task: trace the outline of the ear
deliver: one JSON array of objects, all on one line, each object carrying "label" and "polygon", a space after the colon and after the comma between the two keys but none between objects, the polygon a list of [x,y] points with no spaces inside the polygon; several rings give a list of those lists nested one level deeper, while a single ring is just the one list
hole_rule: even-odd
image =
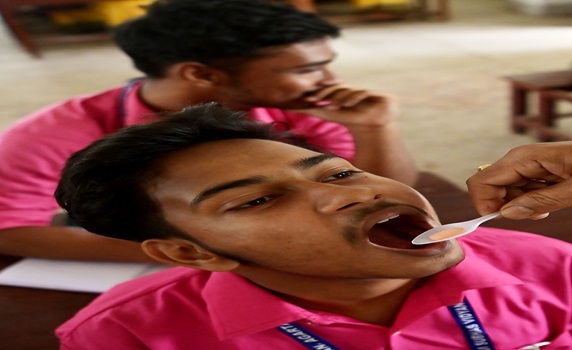
[{"label": "ear", "polygon": [[227,76],[228,74],[221,70],[203,64],[198,62],[190,61],[192,62],[184,62],[177,64],[172,67],[174,73],[181,79],[191,82],[196,86],[210,87],[222,84],[227,80]]},{"label": "ear", "polygon": [[181,239],[173,238],[167,239],[153,239],[147,240],[142,243],[142,248],[145,253],[153,259],[167,264],[184,266],[209,271],[228,271],[233,270],[239,266],[239,262],[211,252],[192,242]]}]

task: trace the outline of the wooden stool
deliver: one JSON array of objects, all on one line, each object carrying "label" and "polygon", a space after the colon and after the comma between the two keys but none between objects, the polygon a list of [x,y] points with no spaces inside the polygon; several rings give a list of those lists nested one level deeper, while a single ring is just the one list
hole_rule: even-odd
[{"label": "wooden stool", "polygon": [[[561,99],[563,94],[562,90],[572,89],[572,70],[563,70],[505,77],[510,82],[511,90],[511,128],[516,133],[524,133],[529,129],[536,132],[536,136],[539,141],[549,141],[568,140],[572,138],[557,132],[554,128],[554,122],[555,118],[563,116],[556,113],[556,101]],[[529,111],[529,97],[533,94],[538,95],[538,111],[531,113]],[[549,94],[548,91],[561,91],[555,94]]]},{"label": "wooden stool", "polygon": [[[27,28],[23,24],[19,16],[20,11],[27,9],[44,6],[69,5],[87,4],[99,1],[97,0],[0,0],[0,14],[7,28],[13,35],[16,40],[34,57],[41,57],[39,46],[45,44],[75,43],[80,42],[102,40],[109,40],[110,36],[108,33],[99,33],[70,35],[52,34],[34,38]],[[126,1],[124,0],[105,0],[108,1]]]},{"label": "wooden stool", "polygon": [[557,131],[554,127],[556,118],[567,117],[572,116],[572,113],[558,113],[558,102],[565,102],[572,103],[572,92],[564,90],[546,90],[539,93],[539,122],[536,130],[538,138],[545,141],[565,141],[572,140],[572,137],[563,134]]}]

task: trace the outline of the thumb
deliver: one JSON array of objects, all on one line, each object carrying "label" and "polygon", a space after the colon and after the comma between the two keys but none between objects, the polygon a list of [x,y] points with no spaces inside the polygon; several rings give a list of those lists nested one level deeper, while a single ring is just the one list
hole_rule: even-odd
[{"label": "thumb", "polygon": [[572,180],[567,180],[554,185],[525,193],[505,204],[501,209],[501,213],[503,217],[511,219],[523,219],[527,218],[534,219],[545,217],[551,212],[568,207],[572,207]]}]

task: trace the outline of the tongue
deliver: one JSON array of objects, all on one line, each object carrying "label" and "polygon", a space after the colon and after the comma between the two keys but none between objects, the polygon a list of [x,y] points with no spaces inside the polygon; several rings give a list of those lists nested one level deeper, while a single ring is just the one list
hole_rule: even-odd
[{"label": "tongue", "polygon": [[408,234],[396,232],[393,230],[390,231],[385,229],[379,225],[375,225],[369,232],[369,241],[375,244],[382,246],[391,248],[406,249],[413,249],[421,247],[411,243],[412,238]]}]

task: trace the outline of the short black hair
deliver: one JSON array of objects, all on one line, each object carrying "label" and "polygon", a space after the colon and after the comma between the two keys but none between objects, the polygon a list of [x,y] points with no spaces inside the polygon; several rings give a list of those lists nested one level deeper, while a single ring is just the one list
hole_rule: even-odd
[{"label": "short black hair", "polygon": [[259,0],[166,0],[153,3],[149,8],[147,14],[121,24],[114,30],[114,40],[123,51],[131,57],[136,68],[150,77],[158,78],[163,77],[167,67],[174,64],[187,61],[196,61],[207,65],[227,59],[247,59],[258,56],[263,49],[302,42],[306,42],[328,37],[332,38],[339,37],[340,29],[324,20],[315,14],[301,11],[287,4],[271,3]]},{"label": "short black hair", "polygon": [[91,232],[109,237],[140,242],[152,238],[178,237],[188,239],[190,238],[165,221],[160,207],[147,192],[147,186],[160,175],[162,161],[166,156],[204,142],[231,139],[260,139],[286,142],[306,148],[316,150],[301,137],[290,133],[278,124],[263,124],[245,117],[244,113],[229,111],[213,103],[190,107],[176,113],[164,114],[156,121],[126,127],[95,142],[70,156],[64,168],[55,195],[57,201],[79,225]]}]

